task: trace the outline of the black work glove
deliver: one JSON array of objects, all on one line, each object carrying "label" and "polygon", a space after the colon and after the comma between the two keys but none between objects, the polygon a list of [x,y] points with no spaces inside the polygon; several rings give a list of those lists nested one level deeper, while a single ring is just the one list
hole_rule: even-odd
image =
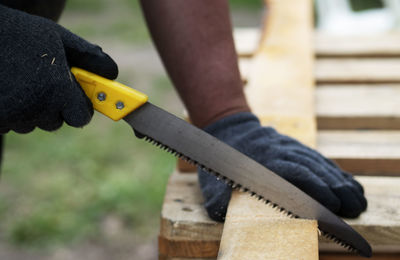
[{"label": "black work glove", "polygon": [[[335,213],[345,217],[356,217],[367,208],[367,203],[362,186],[349,174],[343,171],[331,161],[316,151],[287,136],[277,133],[273,128],[261,126],[259,120],[252,113],[244,112],[226,117],[203,129],[217,138],[250,157],[282,177],[299,188]],[[199,169],[199,182],[205,200],[204,204],[209,216],[216,221],[223,221],[225,217],[227,208],[231,195],[231,189],[225,182],[217,180],[214,176]]]},{"label": "black work glove", "polygon": [[97,46],[90,43],[72,33],[66,29],[50,20],[5,7],[0,4],[0,133],[5,133],[11,130],[21,133],[27,133],[38,127],[44,130],[52,131],[60,127],[64,121],[71,126],[80,127],[88,123],[93,115],[93,106],[73,76],[70,72],[70,67],[75,66],[85,69],[108,78],[113,79],[117,77],[118,69],[114,61]]}]

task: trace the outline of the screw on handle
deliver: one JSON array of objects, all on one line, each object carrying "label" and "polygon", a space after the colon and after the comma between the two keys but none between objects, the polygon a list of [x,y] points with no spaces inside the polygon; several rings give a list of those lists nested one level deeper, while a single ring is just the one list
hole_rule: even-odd
[{"label": "screw on handle", "polygon": [[94,109],[114,120],[117,121],[124,117],[148,101],[147,95],[120,83],[112,80],[107,79],[95,74],[79,68],[73,67],[71,71],[81,86],[85,93],[93,103]]}]

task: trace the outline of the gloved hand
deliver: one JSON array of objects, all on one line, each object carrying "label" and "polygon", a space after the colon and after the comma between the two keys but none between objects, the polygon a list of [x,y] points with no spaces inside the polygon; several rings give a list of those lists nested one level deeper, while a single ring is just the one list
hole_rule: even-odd
[{"label": "gloved hand", "polygon": [[[331,161],[316,151],[287,136],[277,133],[273,128],[261,126],[259,120],[252,113],[244,112],[226,117],[208,126],[204,130],[224,142],[250,157],[282,177],[302,190],[332,211],[344,217],[356,217],[367,208],[367,203],[362,186],[349,174],[343,171]],[[227,208],[231,195],[231,188],[224,182],[218,180],[213,176],[199,169],[199,182],[205,200],[204,204],[209,216],[216,221],[223,221],[225,217]]]},{"label": "gloved hand", "polygon": [[0,5],[0,125],[0,133],[5,133],[11,130],[21,133],[31,132],[36,127],[50,131],[57,129],[65,122],[73,127],[81,127],[89,122],[93,114],[93,106],[69,70],[71,66],[77,66],[111,79],[116,78],[118,73],[117,65],[101,48],[88,42],[48,19],[32,15]]}]

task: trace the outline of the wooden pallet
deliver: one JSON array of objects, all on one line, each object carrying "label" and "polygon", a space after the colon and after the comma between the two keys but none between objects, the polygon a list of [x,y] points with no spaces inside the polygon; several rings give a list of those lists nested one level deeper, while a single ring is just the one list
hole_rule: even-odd
[{"label": "wooden pallet", "polygon": [[[161,227],[159,241],[159,253],[166,259],[175,259],[174,257],[185,259],[207,258],[215,259],[218,252],[220,239],[222,234],[223,225],[209,219],[202,205],[203,201],[197,180],[197,175],[193,173],[185,173],[175,172],[170,178],[164,201],[161,218]],[[368,211],[359,218],[354,220],[347,220],[348,223],[364,236],[371,244],[378,257],[380,253],[391,252],[400,259],[400,217],[400,195],[399,191],[400,183],[400,177],[357,176],[357,180],[363,184],[366,190],[366,195],[369,203]],[[321,251],[335,251],[344,252],[341,248],[321,238],[320,245]]]},{"label": "wooden pallet", "polygon": [[[360,218],[346,221],[364,236],[371,244],[375,253],[373,259],[400,259],[400,42],[400,35],[393,34],[379,37],[335,38],[319,35],[315,36],[316,63],[314,73],[317,85],[316,96],[316,110],[318,131],[317,136],[317,149],[326,156],[333,159],[343,168],[358,175],[357,179],[363,184],[369,204],[368,209]],[[160,259],[177,260],[198,259],[216,259],[224,226],[209,219],[202,205],[202,198],[194,169],[181,164],[183,170],[191,173],[174,172],[169,181],[162,210],[159,243]],[[235,32],[242,73],[245,82],[251,70],[251,59],[258,42],[258,29],[242,29]],[[341,248],[320,237],[320,259],[324,260],[343,259],[363,259],[349,254]]]}]

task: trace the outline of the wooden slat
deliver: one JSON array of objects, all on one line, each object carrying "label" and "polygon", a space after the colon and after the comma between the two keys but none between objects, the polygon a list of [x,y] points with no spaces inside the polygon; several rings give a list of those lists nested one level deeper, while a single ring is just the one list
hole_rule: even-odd
[{"label": "wooden slat", "polygon": [[[317,57],[370,57],[400,57],[400,33],[389,33],[380,35],[358,36],[330,36],[325,34],[315,33],[314,36],[314,43],[315,53]],[[260,32],[259,28],[235,28],[234,35],[237,51],[240,57],[250,57],[255,53],[260,36]]]},{"label": "wooden slat", "polygon": [[[205,257],[213,258],[217,257],[218,251],[218,244],[222,234],[223,224],[215,222],[209,219],[203,207],[201,192],[199,188],[196,174],[183,174],[176,172],[170,177],[162,210],[161,219],[161,231],[160,236],[164,238],[161,242],[161,248],[174,248],[174,257],[180,257],[207,258]],[[400,254],[400,195],[399,191],[400,183],[400,178],[396,177],[373,177],[361,176],[355,178],[363,184],[368,202],[368,210],[355,220],[345,220],[370,242],[375,254],[385,253]],[[343,252],[344,249],[331,242],[324,244],[326,241],[320,237],[321,251],[332,250],[339,250]],[[191,243],[189,248],[186,246]]]},{"label": "wooden slat", "polygon": [[[363,37],[347,38],[320,36],[316,36],[316,54],[318,58],[315,67],[315,76],[317,84],[342,83],[400,83],[400,75],[398,72],[400,68],[400,33],[387,35]],[[236,31],[236,39],[243,36],[248,38],[237,42],[239,55],[242,57],[240,66],[242,70],[242,76],[245,82],[248,78],[249,64],[248,60],[251,56],[251,50],[255,44],[251,44],[251,42],[256,43],[258,37],[256,32],[244,29]]]},{"label": "wooden slat", "polygon": [[208,257],[216,258],[219,248],[219,244],[222,234],[223,224],[211,220],[208,216],[203,206],[203,198],[198,183],[197,174],[192,174],[175,172],[170,178],[168,184],[163,204],[161,215],[159,247],[159,254],[171,257],[181,257],[202,258]]},{"label": "wooden slat", "polygon": [[[291,1],[287,0],[268,0],[269,15],[264,27],[266,31],[261,40],[260,47],[252,59],[251,70],[249,74],[246,95],[251,109],[260,119],[263,125],[272,125],[281,132],[295,137],[310,145],[315,145],[316,131],[313,103],[314,86],[312,76],[312,68],[313,58],[311,42],[312,32],[312,2],[308,0]],[[219,260],[246,259],[318,259],[317,224],[315,220],[290,219],[272,207],[253,198],[248,194],[234,191],[229,204],[218,256]]]},{"label": "wooden slat", "polygon": [[[344,254],[323,254],[322,256],[321,254],[319,260],[365,260],[366,258],[358,256],[351,256]],[[399,260],[400,258],[400,254],[376,254],[371,258],[367,258],[370,260]],[[216,258],[185,258],[165,257],[161,256],[158,260],[212,260]]]},{"label": "wooden slat", "polygon": [[[319,259],[322,260],[364,260],[367,259],[362,257],[356,256],[351,256],[344,254],[322,254]],[[368,259],[372,260],[399,260],[400,258],[400,254],[376,254],[371,258]],[[164,257],[160,257],[159,260],[211,260],[216,258],[184,258]]]},{"label": "wooden slat", "polygon": [[[363,186],[365,190],[365,194],[368,202],[368,206],[367,211],[360,215],[360,217],[356,219],[347,219],[346,222],[352,226],[356,230],[370,243],[374,252],[396,252],[400,252],[400,195],[399,191],[400,183],[400,178],[396,177],[361,176],[356,178]],[[320,249],[326,251],[343,250],[340,246],[331,243],[322,236],[320,243]]]},{"label": "wooden slat", "polygon": [[317,147],[320,152],[329,158],[334,160],[345,170],[352,173],[366,175],[381,175],[400,176],[400,131],[318,131]]},{"label": "wooden slat", "polygon": [[[366,258],[358,256],[354,256],[342,254],[323,254],[320,256],[320,260],[365,260]],[[374,254],[372,258],[368,258],[371,260],[399,260],[400,258],[400,254],[395,253],[393,254]]]},{"label": "wooden slat", "polygon": [[[400,57],[400,33],[390,33],[379,35],[357,36],[332,36],[315,33],[315,50],[317,57]],[[250,32],[246,33],[250,35]]]},{"label": "wooden slat", "polygon": [[323,85],[317,88],[316,95],[316,105],[318,128],[321,129],[400,129],[400,84],[392,84],[364,85]]},{"label": "wooden slat", "polygon": [[233,192],[228,210],[227,217],[223,231],[218,255],[218,259],[277,259],[318,259],[318,241],[317,222],[313,220],[301,219],[290,219],[277,210],[267,206],[255,198],[249,198],[248,193]]},{"label": "wooden slat", "polygon": [[[323,84],[318,86],[316,90],[316,99],[315,97],[318,129],[365,129],[400,130],[400,83],[376,83],[374,84]],[[248,77],[248,74],[251,69],[251,59],[245,59],[240,62],[243,77]],[[399,61],[399,72],[400,70],[400,59]],[[398,73],[399,78],[400,80],[400,73]]]},{"label": "wooden slat", "polygon": [[[368,83],[368,84],[391,83],[400,83],[400,73],[397,72],[400,70],[400,58],[370,58],[366,59],[332,58],[326,58],[322,59],[316,59],[314,75],[317,84],[345,84],[349,83],[356,84],[363,84]],[[242,58],[239,62],[239,68],[240,66],[243,81],[247,82],[249,75],[249,71],[251,71],[251,59],[247,58]]]},{"label": "wooden slat", "polygon": [[345,58],[325,58],[323,59],[318,59],[315,68],[315,76],[317,84],[338,83],[400,83],[400,74],[398,73],[400,70],[400,58],[371,58],[365,59]]}]

